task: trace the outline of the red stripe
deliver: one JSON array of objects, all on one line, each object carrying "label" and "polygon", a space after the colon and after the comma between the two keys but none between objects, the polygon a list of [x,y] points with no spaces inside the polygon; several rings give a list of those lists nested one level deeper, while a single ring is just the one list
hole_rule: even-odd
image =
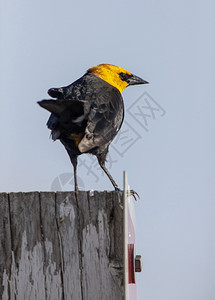
[{"label": "red stripe", "polygon": [[129,280],[129,284],[131,283],[135,283],[135,270],[134,253],[134,244],[128,244],[128,270]]}]

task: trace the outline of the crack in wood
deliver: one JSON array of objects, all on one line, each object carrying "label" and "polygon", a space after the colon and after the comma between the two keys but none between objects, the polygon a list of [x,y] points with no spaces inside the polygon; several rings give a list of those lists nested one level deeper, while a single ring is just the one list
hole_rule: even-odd
[{"label": "crack in wood", "polygon": [[11,272],[12,266],[12,262],[11,255],[13,251],[13,240],[12,236],[11,221],[11,216],[10,203],[10,199],[9,194],[7,194],[8,210],[9,223],[10,237],[11,252],[10,257],[10,266],[8,272],[9,272],[8,277],[9,277],[8,292],[8,296],[9,300],[11,299],[11,290],[10,286],[12,273]]},{"label": "crack in wood", "polygon": [[[44,236],[43,229],[42,215],[41,200],[41,194],[39,194],[39,207],[40,223],[41,240],[41,245],[43,250],[44,260],[45,261],[47,260],[45,246]],[[46,281],[45,262],[43,265],[43,273],[45,278],[44,278],[45,294],[45,299],[47,299],[47,285]],[[30,273],[29,281],[31,282],[32,278],[32,273]]]},{"label": "crack in wood", "polygon": [[79,300],[84,300],[83,291],[83,269],[82,252],[82,239],[81,224],[80,213],[79,204],[78,193],[80,192],[75,192],[76,205],[77,209],[78,229],[77,227],[79,239],[78,245],[79,253],[79,261],[80,279],[81,295],[81,299]]},{"label": "crack in wood", "polygon": [[65,268],[64,258],[63,253],[62,244],[62,240],[59,228],[59,223],[60,219],[58,222],[57,213],[57,209],[56,192],[55,195],[55,219],[57,231],[59,245],[60,255],[60,260],[61,268],[60,272],[62,288],[62,300],[66,299],[65,298],[64,291],[64,276],[63,276]]}]

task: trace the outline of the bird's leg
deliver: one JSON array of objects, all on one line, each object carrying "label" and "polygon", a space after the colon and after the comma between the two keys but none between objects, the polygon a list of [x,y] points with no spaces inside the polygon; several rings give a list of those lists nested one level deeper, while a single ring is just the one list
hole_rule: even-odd
[{"label": "bird's leg", "polygon": [[[105,165],[105,160],[107,152],[105,153],[100,154],[102,155],[97,155],[97,157],[99,164],[106,174],[110,180],[116,191],[120,192],[121,191],[119,187],[116,183],[113,178],[110,174]],[[134,197],[135,200],[137,200],[136,195],[139,199],[140,198],[138,194],[138,193],[133,190],[131,190],[128,192],[128,196],[129,194]]]},{"label": "bird's leg", "polygon": [[105,161],[106,153],[104,156],[104,154],[102,155],[97,155],[97,157],[99,164],[108,177],[114,187],[116,191],[120,191],[119,187],[116,182],[115,182],[113,178],[107,169],[105,165]]},{"label": "bird's leg", "polygon": [[105,166],[105,164],[100,164],[101,167],[104,171],[108,177],[114,187],[116,191],[119,191],[120,190],[118,185],[117,184],[114,180],[113,178]]},{"label": "bird's leg", "polygon": [[73,165],[74,171],[74,189],[76,193],[78,192],[78,188],[77,177],[77,156],[70,156],[71,161]]}]

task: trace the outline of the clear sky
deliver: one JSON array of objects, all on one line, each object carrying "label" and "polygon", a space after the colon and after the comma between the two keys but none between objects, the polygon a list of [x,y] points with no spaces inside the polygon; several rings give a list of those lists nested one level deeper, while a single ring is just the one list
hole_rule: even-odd
[{"label": "clear sky", "polygon": [[[48,98],[47,91],[50,87],[59,87],[69,84],[83,75],[88,68],[100,63],[111,63],[122,67],[150,82],[147,86],[130,87],[123,92],[126,110],[125,123],[122,129],[125,138],[116,140],[111,148],[108,166],[115,180],[122,186],[122,171],[127,170],[130,186],[140,194],[141,200],[135,203],[136,213],[137,253],[143,255],[143,273],[137,274],[138,300],[215,300],[215,192],[214,188],[215,162],[214,118],[215,106],[214,86],[215,70],[214,60],[215,46],[214,31],[215,21],[214,14],[215,8],[214,1],[177,1],[164,0],[124,1],[63,1],[43,0],[31,1],[24,0],[16,1],[0,1],[1,80],[0,93],[1,104],[0,115],[1,141],[0,146],[0,191],[25,191],[63,189],[71,189],[72,166],[62,145],[58,141],[54,143],[50,140],[46,123],[49,113],[37,106],[36,101]],[[85,189],[104,190],[112,190],[112,186],[89,156],[81,156],[78,171],[80,185]]]}]

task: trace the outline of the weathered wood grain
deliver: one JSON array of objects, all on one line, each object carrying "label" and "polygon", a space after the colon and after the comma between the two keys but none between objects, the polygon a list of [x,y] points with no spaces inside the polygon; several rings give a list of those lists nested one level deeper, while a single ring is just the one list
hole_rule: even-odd
[{"label": "weathered wood grain", "polygon": [[79,300],[111,299],[116,300],[124,299],[123,264],[123,208],[122,195],[115,192],[79,192],[78,196],[73,192],[34,192],[30,193],[0,193],[0,299],[32,300],[55,299]]},{"label": "weathered wood grain", "polygon": [[39,193],[9,193],[11,229],[12,259],[10,285],[10,291],[11,299],[30,299],[32,300],[45,299],[45,281],[43,269],[44,255],[41,232],[40,209]]},{"label": "weathered wood grain", "polygon": [[56,213],[58,228],[59,239],[61,244],[61,252],[63,264],[63,280],[64,296],[66,300],[73,299],[82,299],[81,280],[81,273],[80,260],[79,260],[81,253],[79,253],[79,238],[78,215],[75,194],[70,192],[58,192],[56,195]]},{"label": "weathered wood grain", "polygon": [[[82,267],[84,271],[82,273],[82,286],[84,299],[94,300],[96,295],[103,295],[103,299],[123,299],[123,248],[122,229],[123,231],[122,207],[120,208],[120,199],[118,196],[114,197],[114,194],[106,192],[102,193],[95,192],[93,197],[88,194],[88,201],[85,200],[86,194],[80,194],[78,200],[79,206],[79,210],[84,213],[80,215],[80,219],[82,230],[81,252],[85,254],[82,259]],[[117,208],[122,210],[117,215]],[[116,234],[118,231],[120,234]]]},{"label": "weathered wood grain", "polygon": [[5,193],[0,193],[0,277],[1,281],[0,288],[0,299],[5,299],[9,298],[9,284],[11,260],[11,238],[10,223],[9,208],[8,195]]},{"label": "weathered wood grain", "polygon": [[56,194],[53,192],[42,192],[39,194],[40,200],[40,216],[41,226],[42,240],[44,255],[43,269],[45,278],[45,299],[50,300],[57,300],[63,298],[63,284],[62,280],[63,264],[61,252],[61,243],[59,237],[57,221],[56,216]]}]

